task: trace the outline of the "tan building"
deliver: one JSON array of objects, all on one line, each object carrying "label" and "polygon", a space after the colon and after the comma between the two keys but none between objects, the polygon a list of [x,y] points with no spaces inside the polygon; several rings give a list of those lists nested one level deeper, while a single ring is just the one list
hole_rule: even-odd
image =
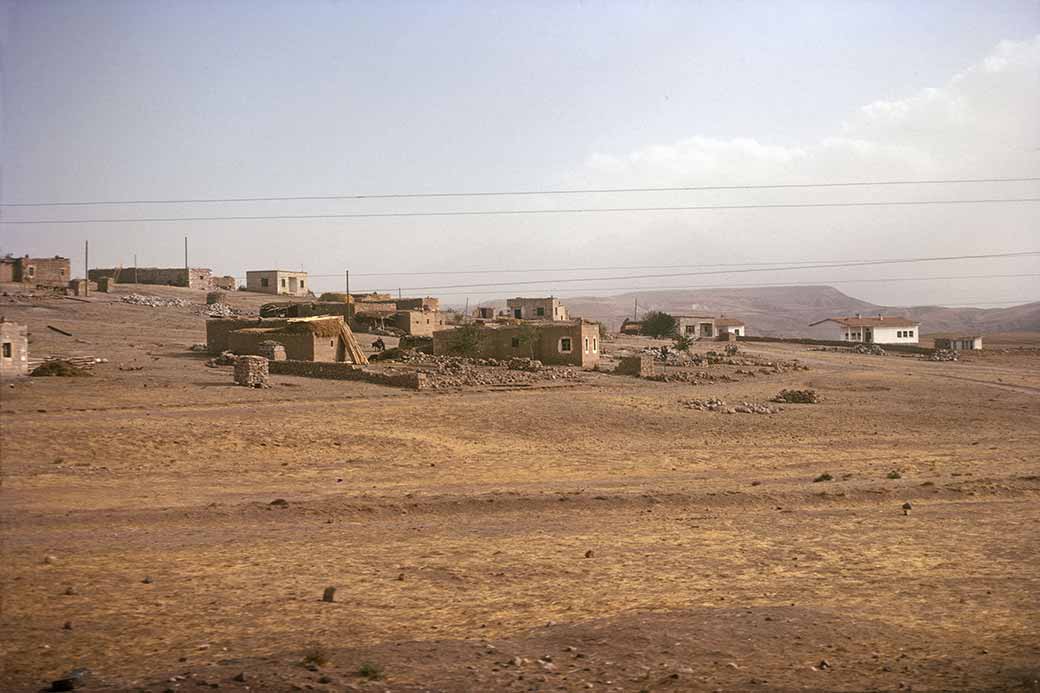
[{"label": "tan building", "polygon": [[27,326],[7,321],[0,318],[0,377],[14,377],[28,374],[28,341]]},{"label": "tan building", "polygon": [[433,333],[433,347],[435,355],[457,355],[466,331],[473,330],[477,337],[473,357],[504,359],[519,357],[536,359],[547,365],[566,365],[592,368],[600,360],[600,324],[577,319],[564,321],[543,321],[520,324],[500,323],[473,324],[457,329],[441,330]]},{"label": "tan building", "polygon": [[307,273],[282,270],[266,270],[262,271],[246,271],[246,287],[248,291],[280,295],[299,296],[306,296],[309,292]]},{"label": "tan building", "polygon": [[402,330],[405,334],[417,336],[432,336],[435,331],[441,330],[446,327],[446,320],[443,313],[436,311],[411,310],[398,310],[391,318],[386,321],[386,325]]},{"label": "tan building", "polygon": [[59,256],[47,258],[32,258],[26,255],[18,258],[5,257],[0,265],[0,281],[20,282],[33,286],[44,286],[65,287],[71,278],[71,265],[69,259]]},{"label": "tan building", "polygon": [[287,360],[308,361],[367,363],[352,333],[341,316],[322,316],[320,317],[288,319],[276,325],[262,325],[231,330],[226,333],[227,350],[239,355],[264,355],[265,349],[260,346],[264,342],[275,342],[283,346]]},{"label": "tan building", "polygon": [[507,299],[508,314],[513,318],[525,320],[541,320],[564,321],[568,320],[566,307],[556,297],[538,298],[526,298],[519,297]]},{"label": "tan building", "polygon": [[108,278],[113,283],[175,286],[201,290],[209,290],[215,287],[211,268],[192,268],[178,267],[170,268],[148,267],[118,267],[116,268],[98,268],[89,270],[88,277],[90,281],[99,282],[104,278]]},{"label": "tan building", "polygon": [[937,337],[933,340],[935,349],[942,349],[956,351],[980,350],[983,348],[982,343],[982,337],[978,335],[972,336]]},{"label": "tan building", "polygon": [[741,321],[723,316],[719,317],[705,316],[675,315],[677,332],[679,336],[694,340],[707,339],[725,339],[731,334],[738,336],[746,336],[746,325]]}]

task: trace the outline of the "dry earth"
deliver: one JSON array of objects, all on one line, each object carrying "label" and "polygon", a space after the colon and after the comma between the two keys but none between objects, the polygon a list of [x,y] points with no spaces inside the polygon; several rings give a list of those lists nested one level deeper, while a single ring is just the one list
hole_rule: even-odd
[{"label": "dry earth", "polygon": [[[0,305],[6,318],[30,324],[34,354],[77,352],[107,357],[91,378],[31,378],[2,388],[3,545],[0,689],[35,692],[72,668],[90,669],[86,690],[551,691],[1039,691],[1040,663],[1040,351],[1013,347],[953,363],[823,352],[788,345],[750,344],[743,350],[766,361],[800,359],[812,368],[712,384],[658,383],[594,372],[574,386],[418,393],[361,383],[278,377],[269,391],[233,387],[228,369],[210,369],[187,347],[204,339],[203,321],[185,308],[147,308],[100,296],[87,303],[53,300]],[[783,388],[816,388],[825,398],[818,405],[788,405],[777,415],[726,414],[685,409],[682,398],[764,401]],[[326,586],[337,587],[334,603],[320,599]],[[259,298],[235,294],[234,302],[258,304]]]}]

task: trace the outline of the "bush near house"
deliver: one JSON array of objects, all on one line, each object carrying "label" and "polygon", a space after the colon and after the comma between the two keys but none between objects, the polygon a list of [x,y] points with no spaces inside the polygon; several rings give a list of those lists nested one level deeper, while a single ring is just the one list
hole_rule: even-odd
[{"label": "bush near house", "polygon": [[678,324],[677,319],[667,313],[659,311],[653,311],[646,314],[643,318],[641,332],[643,335],[658,338],[670,337],[676,335]]},{"label": "bush near house", "polygon": [[466,357],[475,357],[479,355],[483,338],[480,326],[475,324],[465,324],[456,328],[453,332],[449,349],[450,353],[454,355]]}]

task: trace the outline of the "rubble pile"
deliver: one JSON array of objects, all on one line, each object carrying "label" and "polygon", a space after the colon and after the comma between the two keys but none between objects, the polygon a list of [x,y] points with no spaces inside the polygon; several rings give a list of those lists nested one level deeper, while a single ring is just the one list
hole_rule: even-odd
[{"label": "rubble pile", "polygon": [[731,406],[721,399],[715,398],[703,399],[705,400],[692,399],[678,401],[681,406],[699,411],[708,411],[725,413],[729,414],[740,413],[768,415],[780,413],[784,409],[766,404],[743,401]]},{"label": "rubble pile", "polygon": [[400,362],[415,364],[427,377],[430,389],[446,389],[469,386],[497,386],[526,385],[537,381],[576,380],[581,378],[580,369],[546,366],[539,361],[525,358],[502,359],[475,359],[453,356],[436,356],[415,351],[401,351]]},{"label": "rubble pile", "polygon": [[152,307],[185,307],[191,305],[188,300],[177,298],[170,298],[132,293],[121,297],[122,302],[134,305],[142,305]]},{"label": "rubble pile", "polygon": [[703,381],[712,383],[717,382],[738,382],[738,380],[724,374],[720,375],[716,375],[705,372],[681,371],[673,371],[669,372],[658,372],[643,379],[667,383],[676,382],[685,382],[693,384],[699,384]]},{"label": "rubble pile", "polygon": [[529,358],[511,358],[507,363],[507,368],[511,370],[533,372],[537,372],[543,370],[543,365],[541,361]]},{"label": "rubble pile", "polygon": [[238,316],[239,312],[226,303],[216,303],[203,305],[197,304],[192,306],[194,314],[204,317],[217,318],[228,318]]},{"label": "rubble pile", "polygon": [[811,389],[801,390],[796,390],[782,389],[772,400],[773,402],[786,403],[800,403],[815,404],[820,402],[821,398],[817,392]]},{"label": "rubble pile", "polygon": [[932,353],[927,355],[925,358],[932,361],[958,361],[958,354],[956,351],[944,349],[935,349]]},{"label": "rubble pile", "polygon": [[207,367],[215,367],[233,365],[237,363],[239,357],[230,351],[224,351],[217,357],[211,359],[206,362]]},{"label": "rubble pile", "polygon": [[886,352],[879,344],[858,344],[850,350],[853,352],[859,354],[876,355],[883,356]]}]

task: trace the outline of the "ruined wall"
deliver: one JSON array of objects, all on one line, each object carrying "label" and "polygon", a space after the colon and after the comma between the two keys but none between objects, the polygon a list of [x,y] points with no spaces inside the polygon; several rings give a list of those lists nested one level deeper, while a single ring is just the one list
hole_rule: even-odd
[{"label": "ruined wall", "polygon": [[[536,324],[480,327],[481,339],[478,357],[486,358],[507,359],[515,357],[531,357],[549,365],[567,365],[583,367],[591,367],[599,361],[599,328],[597,323],[586,323],[579,321],[548,321]],[[451,354],[452,346],[456,337],[455,330],[439,330],[433,334],[434,354],[443,355]],[[570,351],[561,352],[562,339],[570,339]],[[526,340],[533,333],[533,341]]]},{"label": "ruined wall", "polygon": [[424,297],[420,298],[400,298],[395,301],[398,310],[404,310],[439,311],[439,299],[432,297]]},{"label": "ruined wall", "polygon": [[401,310],[386,322],[392,326],[402,330],[408,335],[423,336],[431,336],[435,331],[443,329],[446,323],[445,317],[438,311],[406,310]]},{"label": "ruined wall", "polygon": [[655,373],[654,358],[652,354],[642,354],[634,356],[622,357],[614,372],[623,375],[631,375],[639,377],[652,377]]},{"label": "ruined wall", "polygon": [[268,340],[278,342],[284,346],[287,359],[306,361],[313,360],[315,353],[315,340],[327,342],[329,338],[318,338],[309,332],[272,334],[270,329],[262,328],[246,328],[232,331],[228,333],[228,350],[239,355],[251,355],[262,356],[265,350],[261,343]]},{"label": "ruined wall", "polygon": [[3,258],[0,261],[0,283],[12,283],[16,281],[15,277],[16,273],[17,261],[13,259]]},{"label": "ruined wall", "polygon": [[309,317],[323,315],[337,315],[348,319],[353,313],[354,305],[349,303],[328,301],[317,301],[319,302],[297,303],[289,305],[287,312],[287,317]]},{"label": "ruined wall", "polygon": [[28,374],[28,340],[27,326],[7,321],[0,321],[0,377],[13,377]]}]

